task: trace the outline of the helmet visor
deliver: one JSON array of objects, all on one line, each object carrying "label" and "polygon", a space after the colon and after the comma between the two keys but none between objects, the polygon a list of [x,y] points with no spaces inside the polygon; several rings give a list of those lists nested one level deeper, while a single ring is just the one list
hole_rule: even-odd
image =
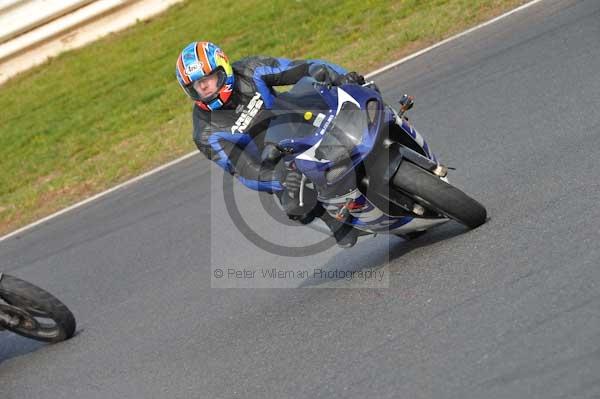
[{"label": "helmet visor", "polygon": [[196,98],[201,101],[206,103],[210,102],[216,98],[226,79],[226,74],[222,68],[219,68],[211,73],[192,83],[191,86]]}]

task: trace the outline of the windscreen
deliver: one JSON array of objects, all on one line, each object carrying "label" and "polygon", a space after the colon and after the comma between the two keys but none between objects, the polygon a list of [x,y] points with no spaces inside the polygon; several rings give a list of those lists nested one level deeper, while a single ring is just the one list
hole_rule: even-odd
[{"label": "windscreen", "polygon": [[[288,91],[278,94],[274,107],[278,112],[278,115],[271,119],[267,132],[266,141],[276,143],[286,139],[291,139],[305,137],[312,135],[318,127],[313,124],[315,118],[322,114],[327,114],[329,107],[325,102],[314,86],[314,79],[310,78],[303,78]],[[284,110],[277,109],[277,105],[279,102],[286,105]],[[308,112],[310,117],[305,119]]]},{"label": "windscreen", "polygon": [[350,158],[351,152],[357,145],[361,143],[364,132],[368,129],[367,120],[365,115],[358,106],[350,102],[345,102],[342,106],[332,125],[326,133],[319,147],[315,152],[316,159],[326,159],[335,162]]}]

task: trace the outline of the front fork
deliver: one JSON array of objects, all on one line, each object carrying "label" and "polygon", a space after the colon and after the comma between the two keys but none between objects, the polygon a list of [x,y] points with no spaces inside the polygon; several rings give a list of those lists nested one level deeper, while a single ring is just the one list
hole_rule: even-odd
[{"label": "front fork", "polygon": [[[385,139],[383,144],[388,148],[398,147],[396,148],[400,156],[397,159],[397,165],[399,166],[400,162],[405,159],[415,164],[420,167],[429,171],[441,178],[446,177],[449,169],[447,166],[437,163],[406,147],[397,144],[388,139]],[[396,163],[396,160],[392,161]]]}]

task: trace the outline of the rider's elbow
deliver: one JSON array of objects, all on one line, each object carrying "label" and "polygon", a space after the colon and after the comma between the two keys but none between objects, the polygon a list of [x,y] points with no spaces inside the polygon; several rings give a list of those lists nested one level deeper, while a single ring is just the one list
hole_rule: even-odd
[{"label": "rider's elbow", "polygon": [[204,154],[207,159],[215,161],[218,156],[216,152],[214,150],[210,145],[211,144],[204,143],[199,140],[196,140],[194,137],[194,141],[199,151],[203,154]]}]

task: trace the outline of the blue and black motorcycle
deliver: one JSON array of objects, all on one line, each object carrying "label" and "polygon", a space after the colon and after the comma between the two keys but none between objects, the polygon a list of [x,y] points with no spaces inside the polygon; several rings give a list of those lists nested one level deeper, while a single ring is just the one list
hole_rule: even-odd
[{"label": "blue and black motorcycle", "polygon": [[388,233],[410,238],[420,235],[428,229],[452,219],[472,229],[486,222],[486,208],[447,181],[448,168],[439,162],[422,136],[413,128],[404,114],[412,105],[412,98],[403,96],[399,112],[385,104],[379,91],[372,81],[363,85],[352,84],[335,87],[316,82],[313,78],[304,78],[289,91],[278,96],[276,106],[282,111],[270,124],[264,141],[275,145],[286,154],[284,160],[303,174],[299,201],[304,201],[307,190],[315,190],[318,200],[328,213],[339,221],[351,225],[365,234]]}]

